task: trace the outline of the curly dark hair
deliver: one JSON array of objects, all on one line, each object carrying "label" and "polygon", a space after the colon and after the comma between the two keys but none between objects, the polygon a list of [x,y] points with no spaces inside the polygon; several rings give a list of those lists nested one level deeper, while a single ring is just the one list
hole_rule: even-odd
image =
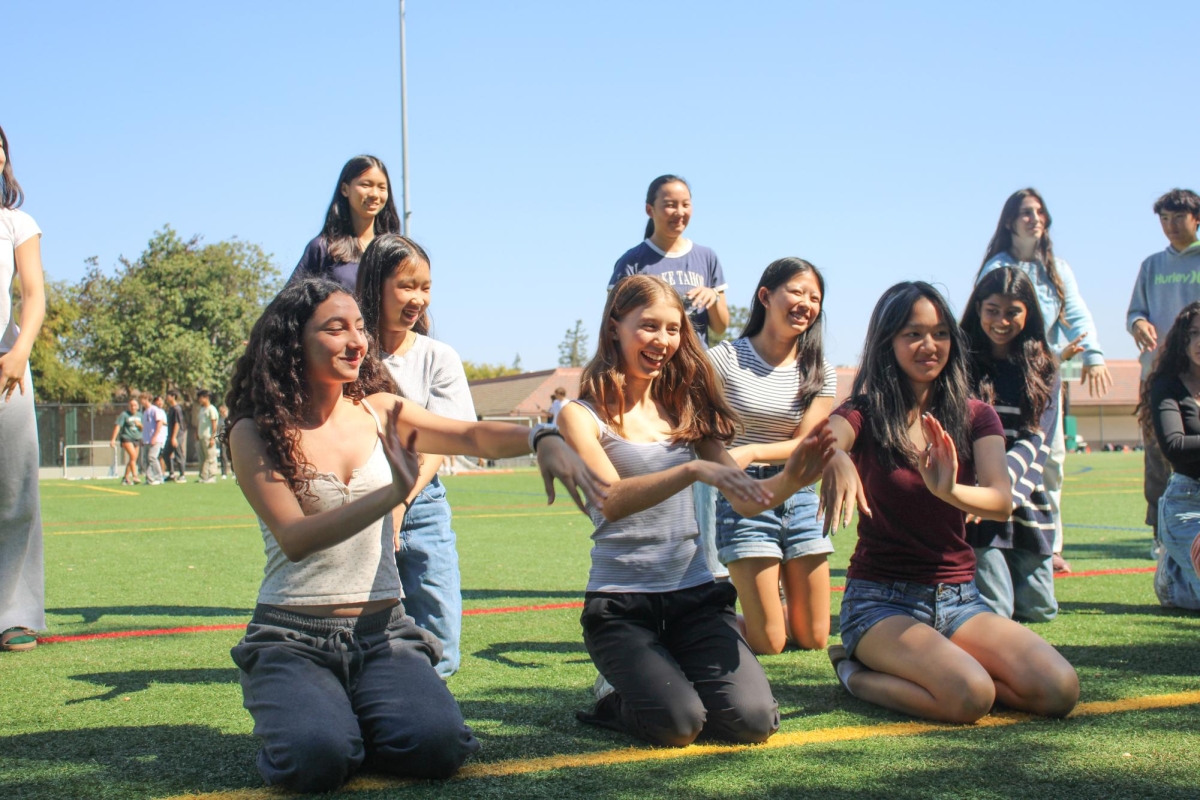
[{"label": "curly dark hair", "polygon": [[1142,383],[1139,400],[1135,413],[1143,426],[1150,429],[1154,412],[1150,401],[1151,388],[1157,380],[1181,375],[1188,372],[1191,363],[1187,352],[1190,341],[1190,331],[1192,323],[1200,312],[1200,300],[1184,307],[1176,318],[1166,336],[1158,345],[1150,372]]},{"label": "curly dark hair", "polygon": [[[303,278],[288,284],[268,306],[252,328],[245,351],[238,359],[225,401],[229,411],[221,437],[222,443],[229,447],[229,436],[236,423],[245,418],[252,419],[266,446],[274,467],[283,477],[298,499],[307,492],[312,468],[300,447],[299,420],[308,399],[308,386],[305,378],[303,336],[305,326],[321,303],[336,293],[351,294],[337,282],[323,278]],[[377,392],[395,390],[390,377],[374,353],[374,346],[369,346],[363,358],[357,380],[344,386],[342,394],[356,400]]]}]

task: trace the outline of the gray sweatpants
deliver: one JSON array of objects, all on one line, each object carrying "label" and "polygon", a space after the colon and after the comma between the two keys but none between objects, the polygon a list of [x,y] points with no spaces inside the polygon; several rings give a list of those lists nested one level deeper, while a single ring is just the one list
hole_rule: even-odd
[{"label": "gray sweatpants", "polygon": [[329,792],[342,784],[369,758],[373,768],[404,777],[447,778],[479,747],[456,702],[433,668],[440,657],[440,643],[406,616],[401,605],[359,618],[323,618],[291,613],[272,606],[258,605],[244,637],[230,652],[239,669],[245,707],[255,719],[254,732],[263,742],[256,761],[265,782],[302,792]]},{"label": "gray sweatpants", "polygon": [[19,626],[37,630],[45,630],[43,548],[38,479],[39,463],[38,440],[31,373],[26,369],[24,395],[18,389],[7,402],[0,398],[0,631]]}]

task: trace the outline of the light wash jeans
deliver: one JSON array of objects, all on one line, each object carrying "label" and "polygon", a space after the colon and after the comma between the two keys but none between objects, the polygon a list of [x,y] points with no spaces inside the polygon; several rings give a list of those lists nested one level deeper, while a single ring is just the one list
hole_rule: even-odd
[{"label": "light wash jeans", "polygon": [[719,559],[716,528],[716,506],[717,492],[715,488],[697,481],[693,486],[695,514],[700,536],[700,545],[705,555],[707,565],[714,578],[723,580],[729,577],[728,569]]},{"label": "light wash jeans", "polygon": [[144,478],[147,483],[162,483],[164,478],[159,458],[164,443],[143,443],[139,456],[140,467]]},{"label": "light wash jeans", "polygon": [[1175,473],[1171,477],[1159,502],[1158,534],[1161,547],[1154,583],[1155,592],[1163,606],[1200,610],[1200,581],[1190,557],[1191,546],[1200,532],[1200,481]]},{"label": "light wash jeans", "polygon": [[403,603],[407,612],[421,628],[431,633],[441,642],[443,654],[435,670],[444,678],[456,673],[461,661],[460,646],[462,607],[461,584],[455,535],[445,489],[436,475],[415,500],[405,516],[400,533],[400,548],[395,556],[404,593]]},{"label": "light wash jeans", "polygon": [[1051,556],[1021,550],[987,547],[974,549],[977,561],[975,581],[984,602],[998,615],[1024,622],[1046,622],[1057,616],[1058,607],[1055,595]]}]

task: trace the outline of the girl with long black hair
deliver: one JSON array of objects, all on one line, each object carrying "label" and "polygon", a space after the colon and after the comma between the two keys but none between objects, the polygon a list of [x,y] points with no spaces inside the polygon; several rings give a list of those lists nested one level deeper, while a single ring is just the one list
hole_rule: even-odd
[{"label": "girl with long black hair", "polygon": [[[429,256],[417,243],[396,233],[380,234],[365,250],[358,273],[358,294],[365,327],[377,345],[379,357],[395,384],[397,394],[435,414],[469,422],[477,419],[462,362],[453,348],[430,337],[431,270]],[[405,594],[405,608],[418,625],[437,636],[444,650],[436,669],[445,678],[459,669],[462,606],[461,585],[455,534],[445,488],[437,476],[444,457],[423,452],[418,478],[403,503],[393,511],[397,564]]]},{"label": "girl with long black hair", "polygon": [[1061,385],[1055,358],[1045,338],[1045,327],[1032,283],[1020,269],[1005,267],[991,271],[976,284],[960,324],[968,344],[971,393],[994,408],[1004,428],[1008,472],[1012,486],[1013,515],[1008,521],[968,520],[967,539],[974,549],[976,558],[975,582],[985,603],[997,614],[1026,622],[1044,622],[1057,615],[1052,563],[1055,523],[1042,476],[1058,420]]},{"label": "girl with long black hair", "polygon": [[[836,372],[822,355],[824,279],[817,267],[800,258],[785,258],[772,262],[763,273],[751,301],[749,319],[739,339],[723,342],[709,350],[709,356],[723,383],[725,398],[743,421],[729,452],[737,464],[753,477],[767,477],[778,472],[799,443],[819,428],[831,412],[836,392]],[[818,514],[819,499],[810,485],[754,517],[741,517],[724,496],[717,496],[716,515],[718,557],[728,568],[740,599],[746,638],[756,653],[780,653],[790,639],[804,649],[825,649],[830,627],[830,577],[827,554],[833,551],[832,540],[824,534]],[[781,581],[786,602],[780,600]]]},{"label": "girl with long black hair", "polygon": [[379,770],[411,777],[448,777],[479,747],[435,667],[441,656],[440,642],[405,614],[395,559],[391,512],[409,496],[419,472],[417,447],[436,453],[507,457],[535,451],[552,501],[552,479],[559,478],[582,509],[579,488],[593,504],[603,501],[603,486],[552,429],[531,430],[505,423],[470,423],[442,418],[385,391],[392,385],[376,356],[354,297],[337,283],[324,279],[301,279],[286,286],[254,325],[225,401],[231,411],[223,433],[241,490],[259,518],[267,561],[254,615],[243,638],[232,652],[261,747],[257,764],[265,782],[299,791],[332,791],[369,758]]},{"label": "girl with long black hair", "polygon": [[1003,426],[990,405],[970,398],[965,341],[946,302],[932,286],[922,282],[904,282],[887,289],[873,310],[851,398],[831,414],[826,433],[835,448],[825,467],[822,496],[829,528],[848,523],[855,504],[859,506],[858,543],[851,559],[841,610],[841,644],[828,648],[839,681],[854,696],[894,710],[936,720],[971,723],[987,714],[996,700],[1012,708],[1050,716],[1065,716],[1077,703],[1079,687],[1075,671],[1056,650],[1027,628],[990,612],[974,584],[975,553],[965,538],[964,514],[1002,522],[1011,514],[1011,488],[1006,470]]},{"label": "girl with long black hair", "polygon": [[366,248],[377,235],[400,232],[401,223],[390,189],[390,181],[386,167],[380,159],[370,155],[359,155],[346,162],[339,175],[320,234],[309,242],[293,273],[292,280],[302,277],[317,277],[335,280],[352,293],[356,289],[358,264]]}]

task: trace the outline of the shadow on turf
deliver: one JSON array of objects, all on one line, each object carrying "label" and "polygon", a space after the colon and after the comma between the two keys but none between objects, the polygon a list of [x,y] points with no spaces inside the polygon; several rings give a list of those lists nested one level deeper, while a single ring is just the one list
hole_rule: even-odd
[{"label": "shadow on turf", "polygon": [[238,672],[237,668],[207,669],[191,669],[161,670],[137,670],[133,671],[96,673],[68,676],[70,679],[112,688],[107,692],[93,697],[73,699],[65,703],[69,705],[95,700],[106,701],[148,689],[153,684],[180,684],[184,685],[238,683]]},{"label": "shadow on turf", "polygon": [[[9,769],[0,794],[5,797],[68,798],[163,795],[262,785],[255,766],[256,738],[249,734],[225,734],[216,729],[197,725],[159,725],[142,727],[113,726],[72,730],[59,730],[0,737],[0,748]],[[24,772],[17,770],[17,764],[23,765]]]},{"label": "shadow on turf", "polygon": [[[507,666],[525,669],[531,669],[575,663],[590,663],[590,659],[582,642],[553,642],[521,641],[496,643],[473,654],[477,657]],[[581,657],[550,663],[517,660],[509,657],[509,653],[529,653],[563,655],[580,655]]]},{"label": "shadow on turf", "polygon": [[1200,613],[1183,609],[1164,607],[1154,603],[1143,603],[1139,604],[1125,603],[1091,602],[1070,601],[1059,603],[1060,613],[1067,614],[1092,615],[1134,615],[1181,619],[1191,619],[1200,620]]},{"label": "shadow on turf", "polygon": [[1145,539],[1079,543],[1071,540],[1064,549],[1064,556],[1069,562],[1073,558],[1111,560],[1129,560],[1137,562],[1144,562],[1149,567],[1155,563],[1149,557],[1151,541],[1151,529],[1147,526]]},{"label": "shadow on turf", "polygon": [[92,607],[48,608],[45,613],[66,616],[81,616],[84,623],[93,623],[105,616],[150,616],[173,617],[249,617],[253,612],[252,608],[150,605],[142,606]]}]

